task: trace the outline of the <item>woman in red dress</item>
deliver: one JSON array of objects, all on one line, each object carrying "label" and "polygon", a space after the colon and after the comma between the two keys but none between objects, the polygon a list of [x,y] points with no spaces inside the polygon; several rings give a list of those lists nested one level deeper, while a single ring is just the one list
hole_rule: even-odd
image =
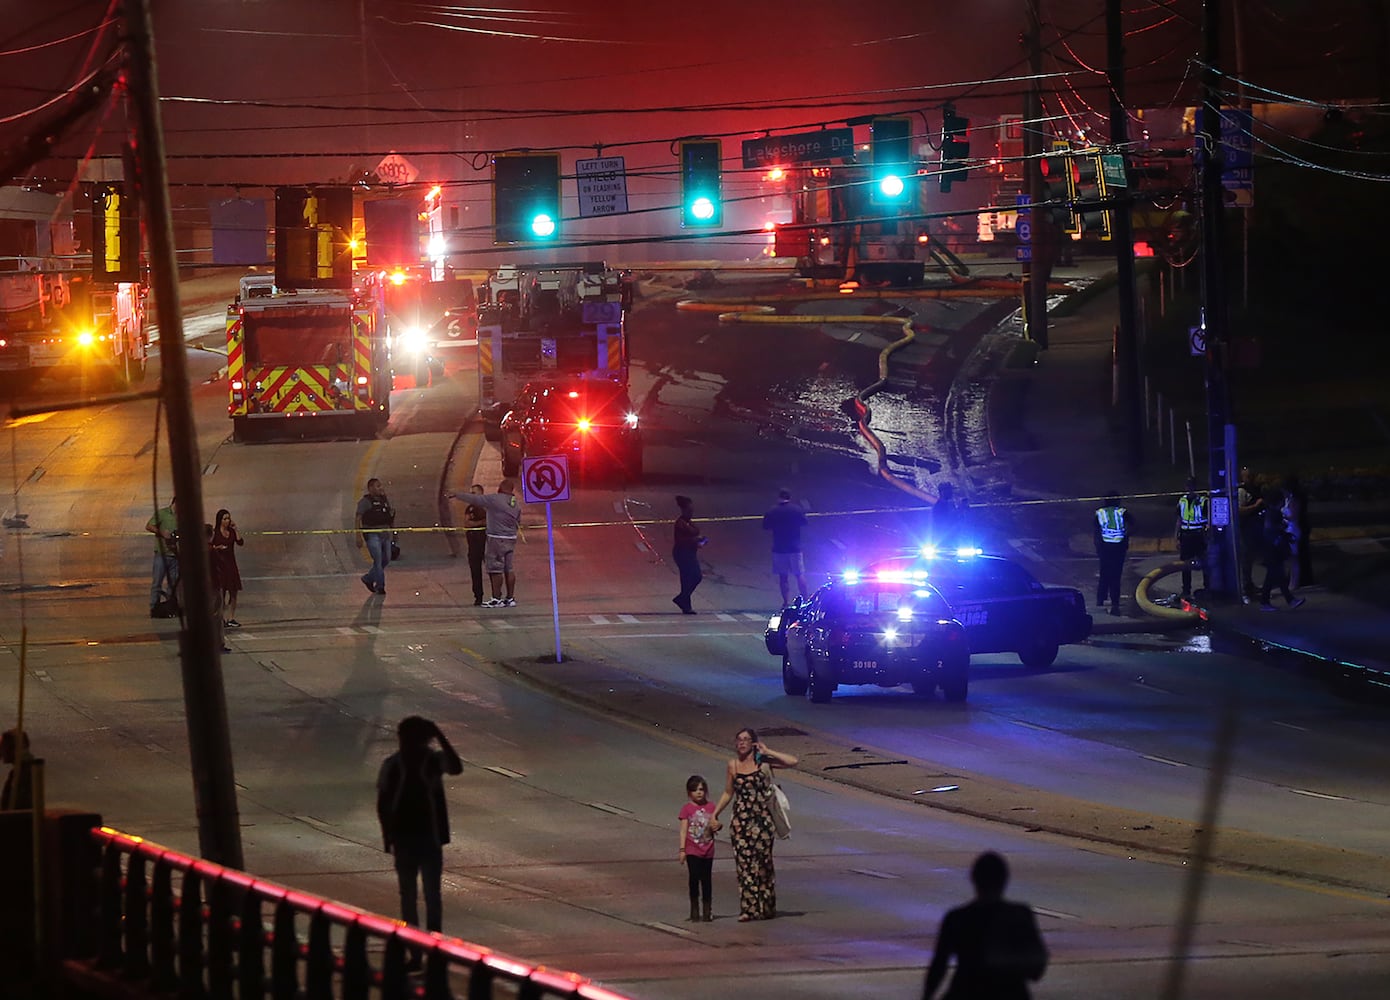
[{"label": "woman in red dress", "polygon": [[238,533],[229,511],[222,509],[217,512],[216,521],[210,544],[211,573],[214,585],[220,595],[225,627],[240,628],[240,623],[235,619],[238,597],[242,584],[234,547],[244,545],[244,540]]}]

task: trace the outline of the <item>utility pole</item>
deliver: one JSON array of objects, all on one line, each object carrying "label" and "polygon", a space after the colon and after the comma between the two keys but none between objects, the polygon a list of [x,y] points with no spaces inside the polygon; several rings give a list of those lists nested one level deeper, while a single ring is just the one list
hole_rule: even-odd
[{"label": "utility pole", "polygon": [[1144,446],[1142,434],[1143,415],[1141,411],[1139,346],[1138,342],[1131,206],[1127,176],[1128,149],[1127,111],[1124,104],[1125,78],[1122,12],[1120,0],[1106,0],[1107,39],[1107,72],[1110,95],[1110,144],[1118,149],[1125,167],[1126,181],[1123,197],[1108,200],[1119,203],[1110,209],[1112,220],[1112,239],[1115,246],[1119,313],[1119,361],[1126,400],[1123,408],[1130,469],[1136,472],[1142,464]]},{"label": "utility pole", "polygon": [[1201,184],[1202,286],[1207,412],[1209,489],[1212,497],[1212,526],[1207,557],[1207,590],[1212,595],[1228,598],[1239,597],[1241,586],[1237,564],[1237,548],[1240,544],[1236,498],[1237,467],[1234,426],[1230,421],[1228,374],[1230,341],[1224,275],[1224,192],[1222,182],[1223,155],[1221,145],[1220,6],[1217,0],[1204,0],[1204,55],[1202,123],[1198,133],[1196,152]]},{"label": "utility pole", "polygon": [[177,503],[178,532],[184,543],[178,554],[185,619],[180,646],[182,678],[201,855],[206,859],[238,870],[244,868],[225,693],[213,620],[209,549],[205,542],[199,461],[185,351],[175,247],[158,92],[149,0],[129,0],[127,10],[129,91],[136,118],[136,179],[145,213],[161,342],[161,401],[167,416],[170,457]]},{"label": "utility pole", "polygon": [[1030,208],[1031,242],[1029,259],[1023,262],[1026,331],[1029,339],[1045,350],[1049,345],[1047,318],[1047,288],[1050,278],[1057,232],[1050,220],[1050,212],[1039,209],[1044,190],[1040,164],[1043,149],[1041,95],[1042,60],[1040,0],[1027,0],[1027,24],[1024,40],[1028,53],[1030,79],[1025,95],[1023,128],[1024,164]]}]

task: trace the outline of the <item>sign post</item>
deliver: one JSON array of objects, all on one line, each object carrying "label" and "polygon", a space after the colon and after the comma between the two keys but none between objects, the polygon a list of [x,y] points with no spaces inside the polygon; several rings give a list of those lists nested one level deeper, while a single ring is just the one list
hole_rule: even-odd
[{"label": "sign post", "polygon": [[555,649],[555,663],[563,662],[558,609],[558,597],[553,526],[552,503],[568,501],[570,497],[567,457],[563,455],[527,457],[522,462],[523,501],[527,503],[545,503]]}]

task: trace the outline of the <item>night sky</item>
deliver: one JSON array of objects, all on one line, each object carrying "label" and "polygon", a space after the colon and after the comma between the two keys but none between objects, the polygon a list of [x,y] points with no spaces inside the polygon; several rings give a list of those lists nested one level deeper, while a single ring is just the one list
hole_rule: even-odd
[{"label": "night sky", "polygon": [[[643,0],[530,0],[518,5],[465,6],[414,0],[154,0],[158,69],[175,201],[187,203],[267,184],[337,181],[373,168],[387,150],[407,151],[422,173],[463,187],[487,181],[487,152],[520,147],[561,149],[566,167],[600,147],[661,188],[675,164],[671,142],[683,136],[721,136],[732,188],[756,194],[761,178],[737,174],[739,142],[766,132],[806,131],[856,115],[899,113],[913,116],[921,142],[938,138],[942,105],[951,101],[975,126],[973,154],[988,153],[993,136],[981,126],[1023,106],[1025,0],[827,0],[661,4]],[[1382,76],[1390,3],[1253,0],[1239,4],[1244,77],[1280,91],[1318,99],[1372,97],[1389,89]],[[97,63],[115,38],[105,2],[6,0],[0,7],[0,144],[7,147],[51,113],[39,108]],[[1105,85],[1105,4],[1099,0],[1041,0],[1046,128],[1104,139],[1109,108]],[[1195,104],[1202,41],[1200,0],[1124,0],[1130,107]],[[125,124],[118,108],[86,119],[54,147],[63,156],[35,168],[37,176],[70,179],[78,156],[116,150]],[[1226,23],[1224,60],[1235,73],[1234,23]],[[285,106],[246,107],[245,100]]]}]

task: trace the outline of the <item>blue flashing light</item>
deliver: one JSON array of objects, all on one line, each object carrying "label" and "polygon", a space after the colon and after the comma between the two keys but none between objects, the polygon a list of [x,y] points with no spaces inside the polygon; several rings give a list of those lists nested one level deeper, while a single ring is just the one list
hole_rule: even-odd
[{"label": "blue flashing light", "polygon": [[891,643],[897,639],[898,633],[896,629],[892,628],[886,628],[883,634],[884,640],[887,643]]},{"label": "blue flashing light", "polygon": [[899,621],[906,622],[911,621],[914,615],[914,610],[912,606],[908,605],[903,605],[898,607],[897,612],[897,617]]},{"label": "blue flashing light", "polygon": [[983,554],[983,549],[976,547],[960,547],[955,550],[956,557],[963,559],[972,558]]},{"label": "blue flashing light", "polygon": [[860,582],[860,574],[858,570],[853,569],[849,569],[842,572],[842,582],[849,585],[853,585]]},{"label": "blue flashing light", "polygon": [[938,553],[936,547],[930,544],[922,546],[919,553],[922,558],[930,560],[937,558]]}]

